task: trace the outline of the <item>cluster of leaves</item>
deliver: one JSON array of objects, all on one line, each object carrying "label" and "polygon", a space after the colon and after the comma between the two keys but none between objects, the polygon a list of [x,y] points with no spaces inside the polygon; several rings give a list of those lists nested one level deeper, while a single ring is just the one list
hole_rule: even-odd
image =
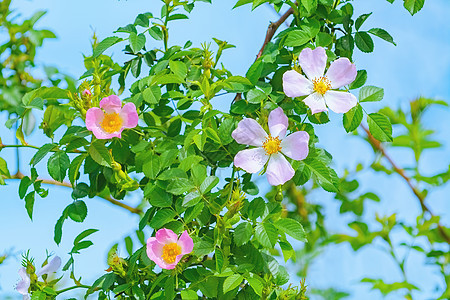
[{"label": "cluster of leaves", "polygon": [[[361,218],[367,200],[380,201],[373,192],[351,197],[358,187],[358,182],[340,178],[331,166],[332,157],[326,150],[316,147],[315,125],[329,123],[328,113],[312,114],[300,98],[286,98],[282,88],[282,76],[285,71],[297,68],[297,56],[306,47],[326,47],[329,62],[339,57],[352,58],[355,47],[363,52],[373,52],[372,34],[395,45],[393,38],[383,29],[360,30],[370,14],[361,15],[354,19],[351,1],[303,0],[296,4],[291,1],[238,1],[236,7],[251,3],[254,8],[268,2],[278,11],[291,8],[293,15],[292,24],[264,46],[262,53],[250,67],[245,76],[235,76],[219,63],[222,51],[235,46],[215,38],[214,54],[210,43],[195,48],[189,40],[182,46],[169,46],[169,23],[188,18],[197,1],[164,0],[159,18],[149,12],[138,15],[133,23],[116,29],[116,34],[99,42],[94,38],[92,55],[84,57],[86,71],[80,78],[83,82],[77,87],[60,88],[58,80],[50,87],[24,89],[14,109],[20,118],[9,121],[11,125],[33,109],[44,110],[44,117],[40,127],[51,141],[39,146],[31,161],[31,175],[21,178],[19,193],[31,219],[36,194],[43,198],[49,193],[42,188],[35,166],[50,155],[47,161],[48,174],[57,182],[72,187],[73,202],[67,205],[55,225],[55,243],[61,243],[64,221],[83,222],[89,210],[83,198],[99,196],[111,201],[123,200],[129,192],[142,194],[142,214],[134,237],[126,237],[124,241],[129,257],[119,257],[116,244],[106,258],[110,268],[87,289],[86,296],[97,293],[99,299],[106,299],[112,295],[124,299],[198,299],[199,295],[207,298],[230,299],[305,299],[306,289],[303,282],[296,288],[283,288],[290,278],[286,268],[274,257],[296,260],[299,255],[312,261],[329,242],[348,242],[357,250],[379,236],[393,247],[388,233],[398,224],[394,217],[377,218],[383,229],[371,232]],[[280,106],[289,116],[289,131],[306,130],[311,137],[308,159],[292,163],[296,173],[292,180],[261,197],[253,176],[243,173],[232,165],[235,154],[245,147],[232,140],[231,133],[242,118],[257,118],[261,124],[267,124],[268,112]],[[97,105],[103,97],[113,94],[112,81],[118,79],[120,95],[126,88],[129,71],[136,80],[128,87],[129,97],[123,101],[135,103],[141,120],[140,126],[123,132],[121,139],[96,140],[84,126],[73,125],[75,120],[84,120],[88,109]],[[194,242],[194,251],[180,262],[174,270],[159,271],[147,256],[144,231],[147,227],[153,229],[168,228],[178,234],[187,229]],[[391,122],[407,127],[414,139],[402,138],[393,145],[413,147],[418,158],[422,150],[438,145],[427,139],[431,132],[421,130],[420,123],[408,123],[405,115],[386,109],[381,112],[365,114],[371,135],[380,142],[393,141]],[[348,225],[358,233],[357,237],[340,235],[330,236],[324,225],[323,207],[308,203],[306,196],[317,187],[336,194],[336,199],[342,202],[341,213],[351,212],[357,219]],[[358,105],[342,116],[345,132],[356,132],[364,117],[363,103],[383,100],[384,90],[367,84],[367,72],[359,69],[357,77],[347,90],[359,90]],[[85,287],[74,274],[75,254],[93,245],[86,238],[97,230],[88,229],[76,237],[63,271],[69,270],[76,286]],[[415,287],[405,279],[402,283],[387,285],[378,279],[363,279],[384,293],[397,289],[407,289],[409,294]],[[235,96],[228,112],[216,110],[211,101],[223,93]],[[104,51],[120,45],[130,58],[123,63],[114,62]],[[422,219],[408,231],[413,235],[424,234],[419,228],[436,225],[436,219]],[[444,268],[446,253],[433,250],[431,257]],[[0,180],[10,177],[5,160],[0,160]],[[306,243],[301,251],[294,250],[292,239]],[[345,293],[327,290],[316,293],[345,297]],[[434,180],[437,186],[449,177],[440,173]],[[30,146],[24,141],[21,125],[17,133],[24,146]],[[217,171],[230,173],[229,177],[219,179]],[[147,49],[149,39],[156,48]],[[411,115],[418,119],[421,113],[414,111]],[[421,180],[433,185],[431,177]],[[303,278],[307,273],[307,266],[300,273]],[[405,7],[410,7],[411,1],[405,0]],[[92,96],[82,92],[92,90]],[[422,7],[413,5],[415,12]],[[287,202],[295,204],[292,210]]]}]

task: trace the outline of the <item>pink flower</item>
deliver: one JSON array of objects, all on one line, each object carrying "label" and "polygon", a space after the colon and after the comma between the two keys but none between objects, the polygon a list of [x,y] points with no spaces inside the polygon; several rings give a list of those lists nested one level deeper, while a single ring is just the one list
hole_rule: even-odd
[{"label": "pink flower", "polygon": [[82,95],[85,96],[90,96],[88,97],[92,96],[92,94],[90,90],[89,89],[85,89],[84,91],[83,89]]},{"label": "pink flower", "polygon": [[308,48],[303,49],[299,56],[299,63],[307,78],[296,71],[292,70],[285,72],[283,76],[283,89],[285,94],[289,97],[296,97],[309,95],[303,101],[311,110],[313,114],[320,112],[327,111],[327,106],[333,111],[337,113],[344,113],[348,111],[357,104],[357,100],[355,96],[350,93],[336,90],[353,82],[357,76],[356,66],[350,62],[348,58],[340,58],[332,62],[326,74],[324,75],[327,59],[325,49],[321,47],[317,47],[316,49],[312,50]]},{"label": "pink flower", "polygon": [[122,107],[120,98],[115,95],[111,95],[111,96],[104,98],[100,101],[100,108],[96,107],[93,107],[88,110],[86,114],[86,126],[88,130],[92,131],[96,138],[101,139],[109,139],[113,137],[121,138],[122,131],[126,128],[133,128],[137,126],[139,117],[138,116],[135,105],[132,103],[127,103]]},{"label": "pink flower", "polygon": [[[30,299],[29,293],[29,289],[31,282],[30,276],[27,272],[27,268],[23,267],[19,269],[19,274],[21,278],[21,281],[16,285],[16,289],[19,293],[23,295],[23,299]],[[61,264],[61,259],[59,256],[55,256],[52,260],[39,271],[36,274],[37,277],[44,275],[48,275],[55,272],[60,268]]]},{"label": "pink flower", "polygon": [[179,238],[172,230],[163,228],[156,232],[156,237],[150,237],[147,241],[147,256],[153,261],[162,269],[174,269],[183,256],[192,252],[193,248],[193,240],[185,230]]},{"label": "pink flower", "polygon": [[243,150],[237,153],[234,159],[235,166],[241,168],[249,173],[255,173],[262,169],[268,161],[266,174],[268,181],[272,186],[283,184],[294,176],[295,172],[291,165],[284,156],[285,155],[295,160],[304,160],[308,155],[308,148],[309,136],[307,132],[303,131],[295,132],[285,137],[288,126],[288,119],[281,108],[276,108],[269,115],[268,123],[270,134],[268,135],[265,131],[254,119],[249,118],[241,120],[237,127],[232,133],[232,137],[240,144],[256,146],[256,148]]}]

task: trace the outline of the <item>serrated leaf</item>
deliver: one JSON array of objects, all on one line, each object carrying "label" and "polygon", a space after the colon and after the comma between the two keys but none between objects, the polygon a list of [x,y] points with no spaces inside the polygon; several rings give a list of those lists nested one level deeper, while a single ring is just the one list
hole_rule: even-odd
[{"label": "serrated leaf", "polygon": [[233,238],[234,242],[239,246],[243,245],[249,241],[253,233],[253,229],[250,223],[246,222],[242,222],[244,223],[241,223],[235,228]]},{"label": "serrated leaf", "polygon": [[289,235],[295,239],[301,241],[305,242],[307,241],[305,232],[302,225],[296,220],[288,218],[283,218],[278,220],[273,224],[279,229],[279,230]]},{"label": "serrated leaf", "polygon": [[346,132],[350,132],[355,130],[361,123],[363,116],[363,111],[361,105],[358,104],[347,112],[343,114],[343,125]]},{"label": "serrated leaf", "polygon": [[393,37],[385,30],[380,28],[373,28],[368,31],[368,32],[386,41],[391,43],[396,46],[396,42],[395,44]]},{"label": "serrated leaf", "polygon": [[42,145],[32,158],[30,162],[30,165],[34,166],[44,158],[49,152],[55,148],[56,144],[52,143],[50,144],[46,144]]},{"label": "serrated leaf", "polygon": [[139,35],[133,32],[129,34],[129,41],[131,49],[134,52],[132,53],[136,53],[140,51],[145,45],[146,39],[143,33],[139,34]]},{"label": "serrated leaf", "polygon": [[177,213],[173,210],[168,208],[165,208],[158,211],[157,212],[150,221],[150,226],[155,229],[158,229],[162,227],[167,223],[171,221],[172,221],[176,214]]},{"label": "serrated leaf", "polygon": [[98,229],[88,229],[86,230],[85,230],[78,235],[77,236],[74,240],[73,244],[75,245],[82,240],[92,234],[98,231]]},{"label": "serrated leaf", "polygon": [[238,274],[234,274],[226,278],[223,284],[223,292],[224,294],[236,288],[240,285],[244,278],[242,275]]},{"label": "serrated leaf", "polygon": [[368,33],[366,32],[356,32],[355,37],[355,43],[358,48],[359,49],[363,52],[368,53],[373,52],[374,48],[374,44],[372,39]]},{"label": "serrated leaf", "polygon": [[356,30],[360,30],[359,29],[362,25],[372,13],[368,13],[370,14],[365,14],[361,15],[357,18],[355,22],[355,26]]},{"label": "serrated leaf", "polygon": [[34,208],[35,196],[35,192],[33,191],[29,193],[28,193],[25,198],[25,207],[30,218],[30,220],[32,220],[33,208]]},{"label": "serrated leaf", "polygon": [[270,249],[274,247],[278,239],[278,232],[276,228],[272,224],[268,223],[261,223],[256,226],[255,231],[255,236],[256,238],[260,243],[263,247]]},{"label": "serrated leaf", "polygon": [[338,192],[337,183],[333,179],[335,174],[333,174],[332,169],[328,167],[325,163],[315,158],[307,159],[303,160],[306,165],[316,177],[318,179],[319,183],[326,191],[331,192]]},{"label": "serrated leaf", "polygon": [[404,0],[404,6],[410,13],[412,15],[416,14],[419,11],[423,8],[425,0]]},{"label": "serrated leaf", "polygon": [[171,181],[167,188],[167,192],[171,193],[175,195],[180,195],[193,189],[194,187],[193,183],[189,180],[184,178],[178,178],[176,179]]},{"label": "serrated leaf", "polygon": [[87,156],[83,154],[78,156],[74,159],[73,160],[70,165],[69,168],[68,176],[70,181],[73,186],[78,178],[79,170],[83,162],[86,157]]},{"label": "serrated leaf", "polygon": [[349,88],[350,90],[359,88],[365,84],[367,80],[367,71],[365,70],[358,70],[357,73],[357,75],[354,81],[350,84]]},{"label": "serrated leaf", "polygon": [[102,54],[105,51],[110,47],[119,42],[123,40],[122,39],[118,37],[114,36],[110,37],[108,37],[101,41],[96,47],[93,51],[93,58],[95,58]]},{"label": "serrated leaf", "polygon": [[392,134],[392,126],[388,118],[385,116],[379,113],[372,113],[367,116],[367,119],[370,132],[373,136],[373,137],[382,142],[391,142],[393,141]]},{"label": "serrated leaf", "polygon": [[161,98],[161,89],[159,86],[155,85],[149,87],[144,90],[142,94],[145,102],[146,102],[149,104],[158,104]]},{"label": "serrated leaf", "polygon": [[94,141],[93,141],[88,150],[88,152],[92,159],[100,165],[108,167],[111,167],[112,162],[112,158],[110,153],[108,149],[104,146],[105,141],[103,140],[96,140]]},{"label": "serrated leaf", "polygon": [[208,192],[213,188],[219,183],[219,178],[215,176],[208,176],[202,183],[200,186],[200,191],[202,194],[206,194]]},{"label": "serrated leaf", "polygon": [[74,221],[77,222],[83,222],[87,215],[87,207],[84,201],[80,200],[76,200],[78,201],[75,201],[67,207],[68,216]]},{"label": "serrated leaf", "polygon": [[373,102],[380,101],[383,99],[384,95],[384,89],[378,87],[372,86],[366,86],[362,88],[361,88],[359,92],[359,101],[362,102]]},{"label": "serrated leaf", "polygon": [[59,151],[57,152],[56,152],[49,158],[47,166],[48,170],[50,176],[57,181],[62,182],[63,182],[64,178],[65,178],[67,169],[68,169],[70,164],[70,160],[67,154],[63,151]]}]

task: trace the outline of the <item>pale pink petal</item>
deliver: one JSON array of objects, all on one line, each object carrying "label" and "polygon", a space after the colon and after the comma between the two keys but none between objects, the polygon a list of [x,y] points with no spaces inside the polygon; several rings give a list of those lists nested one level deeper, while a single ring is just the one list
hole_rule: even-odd
[{"label": "pale pink petal", "polygon": [[172,230],[164,228],[157,230],[155,237],[156,236],[157,241],[161,244],[165,245],[166,244],[172,243],[176,243],[178,239],[178,236]]},{"label": "pale pink petal", "polygon": [[266,173],[269,184],[273,186],[283,184],[289,180],[294,176],[295,172],[291,165],[281,153],[277,153],[272,155],[271,156],[267,167],[267,171]]},{"label": "pale pink petal", "polygon": [[147,251],[147,256],[161,268],[164,269],[168,269],[167,266],[168,266],[166,262],[162,259],[162,256],[164,244],[159,243],[156,238],[157,237],[150,237],[147,241],[147,246],[146,253]]},{"label": "pale pink petal", "polygon": [[122,128],[120,131],[111,133],[107,133],[106,130],[105,132],[99,124],[98,126],[93,128],[92,131],[96,138],[99,139],[110,139],[114,137],[122,138],[121,137],[121,133],[123,130]]},{"label": "pale pink petal", "polygon": [[312,114],[323,112],[328,110],[325,104],[325,100],[324,97],[317,93],[313,93],[307,97],[303,100],[306,105],[311,109]]},{"label": "pale pink petal", "polygon": [[291,71],[286,71],[283,75],[283,90],[287,97],[298,97],[308,95],[312,93],[313,89],[313,83],[305,77],[294,70],[289,70]]},{"label": "pale pink petal", "polygon": [[234,159],[234,164],[235,166],[244,170],[249,173],[255,173],[262,169],[266,162],[267,162],[268,158],[264,149],[260,147],[256,148],[239,151],[236,155]]},{"label": "pale pink petal", "polygon": [[322,77],[324,73],[327,61],[327,57],[325,49],[321,47],[317,47],[317,48],[313,50],[309,48],[303,49],[299,56],[299,62],[301,67],[303,71],[311,81],[318,77]]},{"label": "pale pink petal", "polygon": [[356,97],[352,94],[347,92],[335,91],[327,91],[325,95],[324,96],[326,103],[329,108],[336,113],[345,113],[355,106],[357,105],[357,101]]},{"label": "pale pink petal", "polygon": [[61,265],[61,259],[59,256],[55,256],[52,260],[39,271],[35,274],[38,276],[41,276],[45,274],[49,275],[51,273],[57,272]]},{"label": "pale pink petal", "polygon": [[306,131],[298,131],[291,134],[286,137],[281,141],[282,153],[291,158],[295,160],[301,160],[305,159],[308,155],[309,147],[308,149],[309,135]]},{"label": "pale pink petal", "polygon": [[136,108],[134,104],[134,103],[129,102],[131,103],[126,103],[122,108],[119,114],[123,121],[122,127],[127,128],[133,128],[137,126],[139,118]]},{"label": "pale pink petal", "polygon": [[119,113],[121,109],[122,106],[121,101],[119,97],[115,95],[110,95],[110,96],[103,98],[100,102],[99,106],[107,113],[116,112],[114,113]]},{"label": "pale pink petal", "polygon": [[181,256],[191,253],[193,250],[193,245],[194,247],[193,240],[189,235],[187,231],[188,230],[185,230],[180,237],[177,243],[181,248]]},{"label": "pale pink petal", "polygon": [[242,144],[256,146],[261,146],[265,140],[267,134],[258,122],[251,118],[242,119],[238,124],[237,128],[232,132],[232,136],[236,141],[237,143]]},{"label": "pale pink petal", "polygon": [[21,267],[18,272],[20,276],[22,279],[16,286],[16,291],[23,295],[28,295],[28,290],[30,286],[30,278],[26,271],[26,269],[25,267]]},{"label": "pale pink petal", "polygon": [[99,108],[97,107],[93,107],[89,109],[88,109],[86,113],[86,128],[91,131],[93,131],[93,128],[98,127],[101,122],[103,121],[104,115],[103,111]]},{"label": "pale pink petal", "polygon": [[356,66],[352,63],[346,57],[342,57],[332,62],[325,76],[330,80],[333,90],[349,84],[353,82],[356,78],[357,74]]},{"label": "pale pink petal", "polygon": [[278,136],[281,140],[286,135],[286,131],[288,126],[288,118],[281,107],[278,107],[270,112],[268,120],[269,131],[270,131],[272,137],[276,137]]}]

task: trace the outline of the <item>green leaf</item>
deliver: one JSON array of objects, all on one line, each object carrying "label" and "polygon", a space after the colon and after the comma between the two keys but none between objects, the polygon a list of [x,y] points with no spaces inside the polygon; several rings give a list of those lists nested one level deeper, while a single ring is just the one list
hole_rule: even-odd
[{"label": "green leaf", "polygon": [[358,48],[363,52],[368,53],[373,52],[374,48],[374,44],[372,39],[368,33],[366,32],[356,32],[355,37],[355,43]]},{"label": "green leaf", "polygon": [[143,165],[143,171],[145,175],[146,176],[151,179],[155,179],[159,173],[161,169],[159,156],[153,155],[151,155]]},{"label": "green leaf", "polygon": [[142,33],[138,35],[136,33],[132,32],[129,36],[129,41],[131,49],[134,52],[132,53],[136,53],[140,51],[145,45],[146,39],[144,35]]},{"label": "green leaf", "polygon": [[380,101],[383,99],[384,95],[384,89],[378,87],[372,86],[366,86],[362,88],[361,88],[359,92],[359,101],[362,102],[373,102]]},{"label": "green leaf", "polygon": [[364,14],[358,17],[355,22],[355,27],[358,32],[359,29],[362,25],[372,13],[368,13],[370,14]]},{"label": "green leaf", "polygon": [[416,14],[419,11],[423,8],[425,0],[404,0],[404,6],[410,13],[412,15]]},{"label": "green leaf", "polygon": [[208,176],[202,183],[200,186],[200,191],[202,194],[206,194],[208,192],[213,188],[219,183],[219,178],[215,176]]},{"label": "green leaf", "polygon": [[316,177],[318,179],[319,183],[326,191],[331,192],[338,192],[338,186],[337,188],[338,183],[333,180],[334,178],[332,170],[323,162],[315,158],[308,159],[302,160],[306,165]]},{"label": "green leaf", "polygon": [[62,233],[62,227],[64,222],[67,218],[68,217],[67,213],[68,207],[66,207],[61,216],[58,220],[55,225],[54,232],[54,240],[57,245],[59,245],[61,241]]},{"label": "green leaf", "polygon": [[205,255],[207,255],[213,252],[214,250],[214,244],[211,242],[198,239],[200,240],[194,241],[194,245],[193,252],[196,256],[201,257]]},{"label": "green leaf", "polygon": [[33,191],[29,193],[28,193],[25,198],[25,207],[30,218],[31,221],[32,219],[33,210],[35,199],[35,192]]},{"label": "green leaf", "polygon": [[246,98],[249,103],[256,104],[261,104],[261,102],[267,98],[266,94],[262,91],[258,89],[254,88],[255,89],[251,89],[247,94]]},{"label": "green leaf", "polygon": [[162,227],[167,223],[171,221],[172,221],[176,214],[177,213],[173,210],[168,208],[164,208],[164,209],[159,210],[150,221],[150,226],[155,229],[158,229]]},{"label": "green leaf", "polygon": [[295,47],[303,45],[309,42],[312,38],[306,31],[299,29],[295,29],[288,32],[284,41],[284,45],[288,47]]},{"label": "green leaf", "polygon": [[393,37],[385,30],[380,28],[373,28],[368,31],[369,33],[374,35],[396,46],[396,42],[395,44]]},{"label": "green leaf", "polygon": [[372,113],[367,116],[367,117],[370,133],[378,140],[382,142],[391,142],[393,141],[392,134],[392,126],[389,120],[385,115],[378,113]]},{"label": "green leaf", "polygon": [[169,194],[164,190],[157,186],[154,186],[150,193],[145,197],[148,198],[151,205],[157,207],[170,207],[172,204],[172,196]]},{"label": "green leaf", "polygon": [[188,70],[186,64],[180,61],[172,61],[172,59],[169,63],[170,70],[177,76],[183,79],[186,77]]},{"label": "green leaf", "polygon": [[136,26],[140,26],[145,28],[149,27],[149,16],[151,19],[152,15],[149,13],[145,14],[139,14],[136,18],[134,24]]},{"label": "green leaf", "polygon": [[263,247],[270,249],[274,247],[278,239],[278,232],[276,228],[272,224],[268,223],[261,223],[256,226],[255,231],[255,236],[256,238],[260,243]]},{"label": "green leaf", "polygon": [[115,36],[111,36],[113,37],[108,37],[101,41],[93,51],[93,58],[95,58],[102,54],[105,51],[110,47],[119,42],[123,39]]},{"label": "green leaf", "polygon": [[236,245],[241,246],[248,242],[250,239],[253,233],[253,229],[250,223],[246,222],[242,222],[244,223],[240,223],[235,229],[234,232],[233,239],[236,244]]},{"label": "green leaf", "polygon": [[321,33],[320,31],[316,37],[315,43],[316,41],[316,46],[326,47],[331,44],[332,40],[332,36],[330,34],[322,32]]},{"label": "green leaf", "polygon": [[49,152],[55,148],[56,144],[52,143],[53,144],[46,144],[42,145],[39,149],[35,154],[31,160],[30,163],[33,167],[45,157]]},{"label": "green leaf", "polygon": [[343,114],[343,125],[346,132],[350,132],[356,130],[356,129],[361,123],[363,116],[363,111],[361,105],[358,104],[347,112]]},{"label": "green leaf", "polygon": [[145,102],[146,102],[149,104],[158,104],[161,98],[161,89],[159,86],[155,85],[149,87],[144,90],[142,94]]},{"label": "green leaf", "polygon": [[280,231],[284,232],[292,237],[297,240],[305,242],[307,241],[306,236],[306,234],[301,224],[297,221],[293,219],[287,218],[283,218],[278,220],[274,223],[275,227],[279,229]]},{"label": "green leaf", "polygon": [[[199,216],[202,211],[204,207],[204,203],[202,202],[199,203],[192,207],[187,208],[184,215],[184,219],[185,223],[188,223],[192,221]],[[183,205],[184,207],[184,203],[183,201]]]},{"label": "green leaf", "polygon": [[226,278],[223,284],[223,292],[224,294],[236,288],[240,285],[244,278],[242,275],[238,274],[234,274]]},{"label": "green leaf", "polygon": [[255,274],[248,274],[250,275],[245,277],[245,278],[248,282],[257,295],[261,297],[262,296],[262,292],[265,285],[265,283],[263,279],[257,275]]},{"label": "green leaf", "polygon": [[354,81],[350,84],[349,88],[350,90],[359,88],[364,85],[367,80],[367,71],[365,70],[358,70],[357,73],[357,75]]},{"label": "green leaf", "polygon": [[82,240],[92,234],[98,231],[98,229],[87,229],[80,233],[74,240],[73,244],[75,245]]},{"label": "green leaf", "polygon": [[32,183],[32,181],[28,176],[24,176],[21,180],[19,186],[18,192],[20,199],[23,199],[25,196],[27,192],[28,188]]},{"label": "green leaf", "polygon": [[47,166],[49,174],[52,178],[60,182],[63,182],[64,178],[65,178],[67,169],[68,169],[70,164],[70,160],[67,154],[63,151],[57,151],[49,158]]},{"label": "green leaf", "polygon": [[189,180],[184,178],[178,178],[176,179],[171,181],[167,188],[167,192],[171,193],[175,195],[180,195],[193,189],[194,187],[193,183]]},{"label": "green leaf", "polygon": [[100,165],[108,167],[111,167],[112,162],[112,158],[110,153],[108,149],[105,146],[105,141],[103,140],[94,140],[88,150],[88,152],[92,159]]},{"label": "green leaf", "polygon": [[187,194],[184,198],[182,205],[184,207],[190,207],[197,204],[200,200],[202,195],[200,193],[198,190],[196,190]]},{"label": "green leaf", "polygon": [[79,170],[83,162],[86,157],[87,156],[83,154],[78,156],[74,159],[73,160],[70,165],[69,168],[68,176],[70,181],[73,186],[78,178]]},{"label": "green leaf", "polygon": [[181,292],[181,296],[182,300],[198,300],[198,296],[196,291],[192,290],[182,290]]},{"label": "green leaf", "polygon": [[241,0],[237,1],[237,2],[233,8],[233,9],[243,5],[248,4],[253,2],[253,0]]},{"label": "green leaf", "polygon": [[308,13],[309,15],[317,6],[317,1],[311,0],[301,0],[301,4],[304,6]]},{"label": "green leaf", "polygon": [[83,222],[87,215],[87,207],[84,201],[80,200],[77,200],[68,206],[68,215],[73,221],[78,222]]}]

